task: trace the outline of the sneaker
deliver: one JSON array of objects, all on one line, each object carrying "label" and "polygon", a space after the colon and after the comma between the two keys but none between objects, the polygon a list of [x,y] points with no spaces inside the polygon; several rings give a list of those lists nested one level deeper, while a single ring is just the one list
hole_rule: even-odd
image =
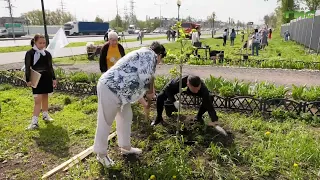
[{"label": "sneaker", "polygon": [[163,118],[161,117],[156,117],[154,121],[152,121],[151,126],[155,126],[163,122]]},{"label": "sneaker", "polygon": [[49,114],[45,115],[43,115],[43,120],[47,122],[50,122],[54,120],[55,119],[51,118]]},{"label": "sneaker", "polygon": [[138,148],[134,148],[132,146],[130,150],[125,150],[127,149],[120,148],[122,154],[126,155],[133,154],[141,154],[142,152],[142,150]]},{"label": "sneaker", "polygon": [[27,128],[27,130],[33,130],[39,128],[38,121],[39,120],[35,117],[33,117],[31,123]]},{"label": "sneaker", "polygon": [[100,157],[102,156],[98,155],[97,156],[97,160],[105,167],[110,167],[114,165],[115,164],[114,161],[107,156]]}]

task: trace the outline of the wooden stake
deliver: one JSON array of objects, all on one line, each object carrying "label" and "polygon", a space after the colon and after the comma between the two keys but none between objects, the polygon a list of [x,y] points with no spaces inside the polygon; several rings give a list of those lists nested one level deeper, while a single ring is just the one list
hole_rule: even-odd
[{"label": "wooden stake", "polygon": [[[73,166],[78,163],[93,152],[93,146],[90,147],[84,151],[76,155],[67,161],[66,161],[50,171],[42,176],[42,179],[45,179],[51,176],[61,170],[66,171]],[[116,132],[114,132],[108,136],[108,141],[115,137],[116,136]]]}]

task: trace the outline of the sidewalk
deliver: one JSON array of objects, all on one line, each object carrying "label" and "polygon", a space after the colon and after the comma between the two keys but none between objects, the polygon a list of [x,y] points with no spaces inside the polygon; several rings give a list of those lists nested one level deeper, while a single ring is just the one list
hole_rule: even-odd
[{"label": "sidewalk", "polygon": [[[21,52],[3,53],[0,53],[0,65],[15,63],[24,62],[25,51]],[[84,46],[80,47],[66,48],[64,48],[60,50],[57,52],[55,57],[62,57],[76,55],[86,54],[86,47]],[[140,42],[132,42],[122,43],[122,44],[125,49],[130,48],[145,46],[151,45],[152,42],[157,41],[161,43],[171,43],[164,39],[161,39],[157,40],[152,40],[144,41],[142,45],[141,46]]]}]

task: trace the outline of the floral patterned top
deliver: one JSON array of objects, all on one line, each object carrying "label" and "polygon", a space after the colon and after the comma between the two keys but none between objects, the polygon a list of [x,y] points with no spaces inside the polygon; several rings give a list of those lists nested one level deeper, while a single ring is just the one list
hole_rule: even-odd
[{"label": "floral patterned top", "polygon": [[122,105],[124,105],[128,103],[132,103],[137,101],[144,96],[145,92],[149,89],[149,85],[150,81],[154,75],[156,69],[157,57],[155,52],[149,48],[144,47],[137,50],[133,51],[117,61],[117,63],[113,66],[106,72],[100,77],[99,82],[104,84],[114,93],[118,96]]}]

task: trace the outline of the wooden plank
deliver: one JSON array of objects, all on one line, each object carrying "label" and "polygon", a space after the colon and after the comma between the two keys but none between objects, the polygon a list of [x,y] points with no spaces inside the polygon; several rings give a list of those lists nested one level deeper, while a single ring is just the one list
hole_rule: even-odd
[{"label": "wooden plank", "polygon": [[[45,179],[51,176],[61,170],[65,168],[66,170],[68,169],[79,162],[83,159],[89,155],[93,152],[93,146],[90,147],[84,151],[76,155],[70,159],[61,164],[47,173],[42,176],[42,179]],[[115,137],[116,133],[117,132],[114,132],[108,136],[108,141],[114,137]]]}]

